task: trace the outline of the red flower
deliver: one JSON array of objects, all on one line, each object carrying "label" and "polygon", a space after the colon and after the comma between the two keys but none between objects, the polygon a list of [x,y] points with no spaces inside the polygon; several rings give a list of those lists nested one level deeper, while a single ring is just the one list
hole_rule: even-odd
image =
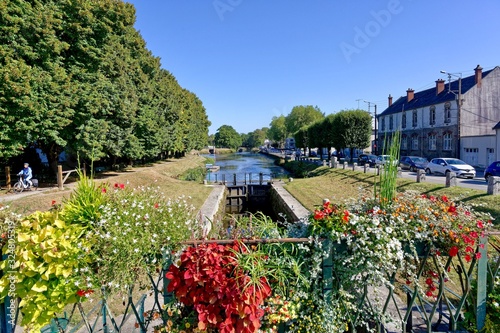
[{"label": "red flower", "polygon": [[452,257],[456,256],[457,255],[459,250],[457,246],[453,246],[449,251],[449,255]]},{"label": "red flower", "polygon": [[482,221],[478,221],[477,223],[477,227],[481,229],[484,228],[484,225]]},{"label": "red flower", "polygon": [[107,192],[106,188],[102,188],[101,193],[106,193]]},{"label": "red flower", "polygon": [[344,210],[344,214],[342,218],[345,222],[348,222],[349,220],[349,212],[346,210]]},{"label": "red flower", "polygon": [[481,257],[481,253],[479,252],[478,251],[475,255],[477,260],[479,260]]},{"label": "red flower", "polygon": [[154,206],[155,209],[158,209],[159,208],[159,204],[157,203],[155,203]]},{"label": "red flower", "polygon": [[315,210],[314,219],[317,220],[323,219],[325,216],[324,212],[323,211]]},{"label": "red flower", "polygon": [[412,283],[410,280],[406,280],[406,284],[409,285]]},{"label": "red flower", "polygon": [[52,206],[56,204],[56,200],[52,200],[51,203]]},{"label": "red flower", "polygon": [[434,296],[433,295],[432,291],[428,290],[426,293],[426,296],[430,297]]},{"label": "red flower", "polygon": [[115,183],[114,186],[114,188],[117,188],[124,189],[125,185],[122,183]]},{"label": "red flower", "polygon": [[444,195],[441,197],[441,200],[444,202],[449,202],[448,198]]},{"label": "red flower", "polygon": [[464,257],[467,262],[469,262],[473,259],[472,258],[470,254],[466,254],[465,257]]},{"label": "red flower", "polygon": [[425,282],[426,284],[430,286],[431,284],[432,286],[433,282],[432,278],[427,278]]},{"label": "red flower", "polygon": [[455,205],[451,205],[450,207],[449,205],[448,212],[451,213],[456,213],[456,209]]}]

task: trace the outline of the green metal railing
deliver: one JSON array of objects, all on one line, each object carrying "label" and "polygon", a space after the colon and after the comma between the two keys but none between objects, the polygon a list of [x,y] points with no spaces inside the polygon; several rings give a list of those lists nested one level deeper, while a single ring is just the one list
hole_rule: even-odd
[{"label": "green metal railing", "polygon": [[[479,249],[482,256],[478,259],[474,258],[467,264],[461,256],[445,258],[444,266],[438,264],[436,257],[432,256],[429,250],[423,253],[417,271],[418,277],[422,277],[427,267],[431,267],[438,273],[434,280],[439,290],[433,301],[422,296],[417,287],[410,288],[397,285],[397,272],[387,272],[387,295],[383,302],[383,313],[390,307],[396,312],[396,319],[403,332],[414,332],[413,323],[417,319],[424,324],[426,332],[432,332],[445,325],[447,331],[457,331],[464,309],[474,309],[476,317],[476,327],[479,331],[485,326],[487,294],[492,291],[495,278],[499,275],[500,255],[496,250],[488,252],[488,238],[483,237]],[[151,289],[147,294],[143,294],[134,302],[133,297],[133,288],[129,289],[125,304],[125,312],[118,316],[114,315],[108,305],[105,289],[103,292],[103,298],[94,308],[86,312],[81,303],[74,304],[69,313],[53,319],[51,323],[42,330],[43,333],[72,333],[84,328],[87,333],[99,332],[110,333],[128,332],[135,331],[143,333],[148,331],[154,321],[162,318],[162,305],[167,303],[173,298],[167,291],[168,280],[164,277],[172,261],[166,250],[163,256],[163,264],[157,276],[150,275]],[[323,259],[323,293],[328,300],[336,285],[333,262],[334,253],[340,249],[330,246],[331,250]],[[13,333],[15,328],[10,322],[18,319],[11,317],[11,300],[7,298],[0,306],[0,333]],[[455,283],[460,286],[460,293],[447,288],[444,270],[455,270],[459,279]],[[358,308],[368,307],[373,308],[377,306],[370,298],[370,293],[366,285],[358,301]],[[263,243],[280,242],[309,243],[310,239],[274,239],[248,240],[247,243]],[[394,290],[399,287],[407,296],[406,302],[403,308]],[[383,332],[385,323],[375,320],[374,325],[379,332]],[[351,320],[352,329],[355,329],[358,318],[354,317]],[[234,240],[213,241],[222,244],[234,243]],[[208,241],[193,241],[188,244],[195,245]],[[146,309],[146,300],[149,296],[151,305]],[[284,324],[279,331],[285,332]],[[473,285],[477,286],[473,294]],[[161,316],[154,316],[157,312]]]}]

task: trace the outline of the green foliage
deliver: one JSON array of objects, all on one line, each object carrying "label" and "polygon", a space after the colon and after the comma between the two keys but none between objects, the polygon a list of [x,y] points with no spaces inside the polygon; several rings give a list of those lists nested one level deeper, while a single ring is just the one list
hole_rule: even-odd
[{"label": "green foliage", "polygon": [[289,115],[286,116],[285,121],[286,128],[287,132],[292,134],[296,132],[304,126],[308,126],[323,119],[324,115],[319,108],[320,107],[309,105],[306,106],[301,105],[293,107]]},{"label": "green foliage", "polygon": [[282,115],[278,117],[274,116],[270,124],[270,128],[268,132],[269,139],[273,140],[281,145],[285,142],[285,140],[289,134],[288,130],[287,132],[286,120],[285,116]]},{"label": "green foliage", "polygon": [[207,172],[206,168],[202,167],[197,167],[195,168],[189,169],[179,176],[180,180],[201,182],[205,179]]},{"label": "green foliage", "polygon": [[[78,300],[78,293],[82,288],[88,290],[86,276],[76,272],[85,272],[84,268],[90,264],[91,260],[89,253],[93,241],[85,236],[85,228],[80,225],[67,223],[60,219],[57,209],[43,213],[37,212],[24,219],[16,229],[17,237],[13,251],[7,247],[3,247],[3,254],[14,257],[13,261],[2,261],[0,269],[9,272],[0,279],[1,298],[8,296],[21,299],[19,305],[22,315],[22,325],[33,330],[38,330],[49,322],[56,312],[61,312],[67,304],[73,303]],[[10,283],[14,283],[15,288],[10,288]]]},{"label": "green foliage", "polygon": [[226,125],[222,125],[217,131],[214,138],[215,140],[215,144],[217,147],[226,148],[236,149],[242,145],[241,137],[232,126]]},{"label": "green foliage", "polygon": [[388,153],[389,157],[385,164],[384,164],[379,176],[379,180],[380,186],[377,188],[375,181],[374,188],[375,196],[379,199],[382,206],[383,206],[391,202],[396,195],[397,191],[397,181],[398,163],[400,156],[400,148],[401,136],[400,132],[397,132],[390,138],[391,142],[390,146],[387,142],[388,138],[386,136],[384,147],[389,147]]},{"label": "green foliage", "polygon": [[309,177],[311,172],[319,168],[318,165],[301,161],[288,161],[282,166],[286,169],[290,172],[291,172],[294,177],[301,178],[305,178]]},{"label": "green foliage", "polygon": [[155,157],[161,153],[181,153],[204,146],[207,140],[209,122],[204,107],[195,94],[182,88],[171,74],[161,67],[160,60],[152,55],[139,32],[134,27],[135,11],[132,5],[126,2],[110,0],[96,1],[90,0],[68,1],[22,1],[6,0],[1,3],[2,21],[0,28],[0,131],[0,159],[21,154],[24,148],[35,143],[46,154],[51,166],[56,167],[58,156],[63,150],[78,152],[83,159],[97,160],[106,156],[114,162],[119,158],[128,161],[145,157]]},{"label": "green foliage", "polygon": [[335,133],[332,138],[335,148],[354,148],[363,149],[370,146],[370,138],[372,126],[371,127],[372,118],[368,112],[361,110],[345,110],[335,114],[331,121],[332,130],[331,128],[330,131]]}]

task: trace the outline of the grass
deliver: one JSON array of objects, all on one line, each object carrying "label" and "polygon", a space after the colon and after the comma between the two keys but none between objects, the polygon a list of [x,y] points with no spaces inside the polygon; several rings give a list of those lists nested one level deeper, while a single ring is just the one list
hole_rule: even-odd
[{"label": "grass", "polygon": [[[333,202],[343,202],[348,199],[360,197],[362,195],[373,195],[374,184],[377,180],[375,174],[358,171],[339,169],[333,169],[326,167],[319,167],[309,173],[309,178],[294,179],[293,182],[287,183],[286,188],[305,208],[312,210],[326,198]],[[424,194],[438,196],[446,195],[456,201],[464,202],[479,211],[488,212],[494,218],[493,222],[498,228],[500,225],[500,195],[494,196],[488,195],[483,191],[460,187],[447,187],[431,183],[417,183],[413,180],[405,178],[397,178],[397,191],[414,190]]]},{"label": "grass", "polygon": [[[97,183],[106,182],[112,185],[116,183],[123,183],[133,187],[142,186],[158,186],[167,197],[176,198],[183,195],[192,197],[189,201],[192,204],[198,209],[202,206],[212,189],[203,185],[202,182],[182,181],[177,178],[188,170],[197,168],[205,165],[205,158],[197,155],[189,155],[181,159],[175,159],[160,161],[156,163],[143,166],[135,167],[126,171],[110,171],[97,174],[93,177]],[[70,195],[76,183],[77,182],[70,182],[64,184],[64,190],[58,190],[55,186],[51,189],[43,188],[39,193],[27,196],[23,194],[8,197],[5,190],[0,191],[0,198],[4,197],[8,200],[2,203],[8,205],[13,209],[24,215],[37,211],[44,211],[50,209],[53,199],[59,204]],[[10,201],[8,198],[14,198]]]}]

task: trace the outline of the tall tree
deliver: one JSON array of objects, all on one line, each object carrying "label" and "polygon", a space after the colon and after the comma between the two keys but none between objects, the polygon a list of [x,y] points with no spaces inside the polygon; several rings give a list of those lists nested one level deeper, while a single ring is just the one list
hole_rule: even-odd
[{"label": "tall tree", "polygon": [[[339,147],[335,148],[350,148],[351,152],[355,149],[362,149],[369,147],[372,128],[372,119],[370,114],[363,110],[354,109],[356,110],[344,110],[334,115],[333,126],[337,136],[336,140]],[[351,153],[351,159],[353,157]]]},{"label": "tall tree", "polygon": [[317,106],[310,106],[312,105],[303,106],[301,105],[293,107],[290,113],[286,118],[285,122],[288,135],[292,135],[304,126],[308,126],[314,123],[323,119],[324,115]]},{"label": "tall tree", "polygon": [[285,116],[282,115],[278,117],[274,116],[270,124],[270,128],[268,132],[269,139],[270,139],[278,143],[279,147],[283,145],[286,139],[288,134],[286,124],[286,120]]},{"label": "tall tree", "polygon": [[231,126],[227,125],[224,125],[219,128],[215,134],[215,143],[217,147],[226,148],[236,149],[241,146],[242,143],[240,134]]}]

